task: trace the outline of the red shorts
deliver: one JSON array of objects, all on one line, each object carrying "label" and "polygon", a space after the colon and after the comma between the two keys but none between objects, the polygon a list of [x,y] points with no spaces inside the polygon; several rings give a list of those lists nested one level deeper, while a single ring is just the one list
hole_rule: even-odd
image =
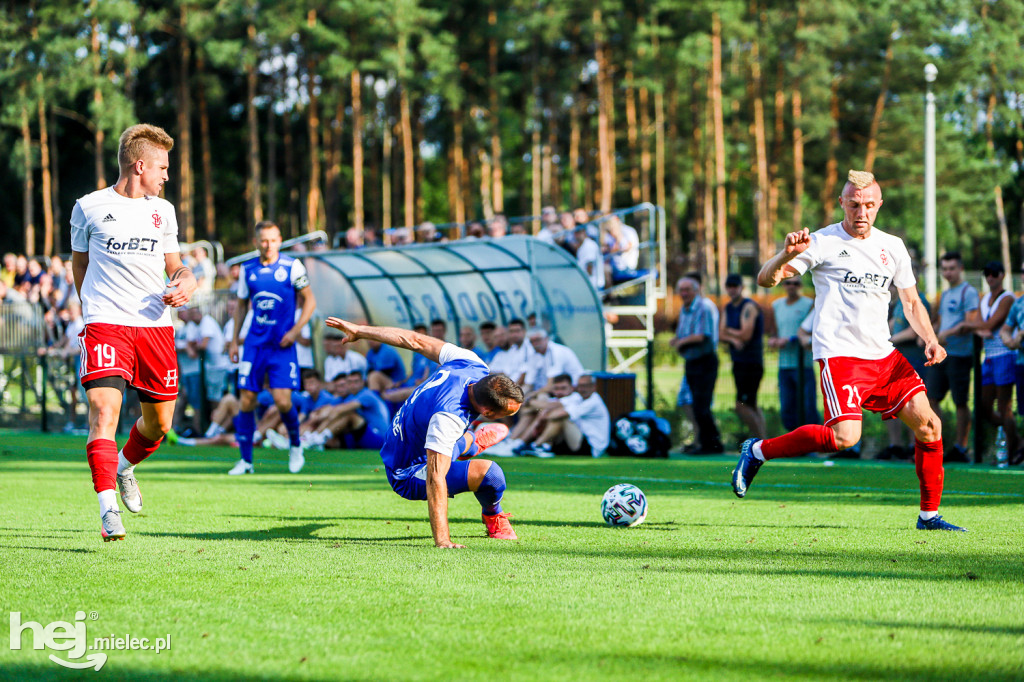
[{"label": "red shorts", "polygon": [[819,360],[820,374],[825,416],[824,426],[829,426],[842,420],[862,420],[861,408],[880,413],[884,419],[893,418],[914,395],[925,390],[923,381],[901,353],[895,350],[888,356],[879,360],[866,360],[849,357],[836,357]]},{"label": "red shorts", "polygon": [[79,336],[81,359],[80,378],[83,383],[96,379],[113,376],[123,377],[132,387],[157,401],[175,400],[178,392],[178,368],[174,342],[174,327],[134,327],[100,323],[89,323]]}]

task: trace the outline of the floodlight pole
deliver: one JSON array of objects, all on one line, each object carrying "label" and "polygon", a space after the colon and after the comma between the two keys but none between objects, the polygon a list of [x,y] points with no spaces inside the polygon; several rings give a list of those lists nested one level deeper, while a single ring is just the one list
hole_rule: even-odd
[{"label": "floodlight pole", "polygon": [[934,64],[929,63],[923,68],[926,85],[925,134],[925,144],[924,175],[925,179],[924,196],[924,246],[925,286],[927,299],[934,302],[937,291],[936,200],[935,141],[935,98],[932,87],[938,72]]}]

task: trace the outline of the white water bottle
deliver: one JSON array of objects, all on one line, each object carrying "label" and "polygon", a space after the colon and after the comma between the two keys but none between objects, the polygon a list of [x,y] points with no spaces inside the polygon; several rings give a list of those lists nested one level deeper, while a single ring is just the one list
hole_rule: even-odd
[{"label": "white water bottle", "polygon": [[997,432],[995,458],[996,456],[996,467],[1003,469],[1008,468],[1008,457],[1005,433],[1003,427],[999,426]]}]

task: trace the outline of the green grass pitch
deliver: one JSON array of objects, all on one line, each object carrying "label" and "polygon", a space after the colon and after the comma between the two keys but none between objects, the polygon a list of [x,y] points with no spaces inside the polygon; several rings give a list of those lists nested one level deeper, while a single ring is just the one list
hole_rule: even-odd
[{"label": "green grass pitch", "polygon": [[[475,498],[467,494],[450,502],[453,538],[469,547],[455,552],[433,549],[424,503],[405,502],[390,490],[375,453],[311,453],[301,475],[287,474],[284,454],[258,450],[257,475],[238,479],[224,475],[237,456],[228,448],[165,447],[136,470],[146,505],[142,515],[126,515],[127,541],[102,543],[82,438],[0,432],[0,679],[193,680],[445,680],[910,679],[997,680],[1024,678],[1023,472],[948,466],[942,512],[971,533],[916,532],[917,482],[910,464],[804,460],[771,464],[762,469],[746,500],[736,500],[727,484],[734,457],[679,460],[503,459],[509,487],[504,502],[521,540],[511,542],[486,539]],[[110,651],[101,672],[60,668],[24,634],[21,650],[10,650],[10,611],[44,626],[86,612],[88,639],[105,636],[172,637],[169,651]],[[642,527],[609,529],[599,515],[602,492],[616,482],[634,482],[647,493],[651,512]]]}]

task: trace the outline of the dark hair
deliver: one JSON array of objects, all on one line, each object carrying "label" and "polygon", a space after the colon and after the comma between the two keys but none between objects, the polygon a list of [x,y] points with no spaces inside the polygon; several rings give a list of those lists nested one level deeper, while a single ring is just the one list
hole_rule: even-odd
[{"label": "dark hair", "polygon": [[427,325],[421,322],[413,324],[413,331],[416,331],[423,330],[425,333],[427,329]]},{"label": "dark hair", "polygon": [[431,326],[439,325],[447,329],[447,323],[443,320],[438,318],[436,319],[431,320],[430,325]]},{"label": "dark hair", "polygon": [[321,373],[314,368],[303,368],[301,374],[301,379],[315,378],[318,380],[322,380]]},{"label": "dark hair", "polygon": [[483,321],[479,326],[479,331],[489,330],[493,330],[496,328],[496,324],[492,321]]},{"label": "dark hair", "polygon": [[954,260],[962,265],[963,261],[961,253],[958,251],[950,251],[945,253],[940,257],[940,261],[949,261]]},{"label": "dark hair", "polygon": [[696,271],[693,271],[685,273],[684,277],[696,281],[698,285],[702,285],[702,277],[700,273]]},{"label": "dark hair", "polygon": [[365,378],[363,372],[359,370],[352,370],[352,371],[347,372],[346,377],[358,376],[361,377],[359,378],[365,380]]},{"label": "dark hair", "polygon": [[477,404],[482,408],[493,410],[508,411],[510,403],[516,402],[521,405],[525,398],[522,388],[512,379],[504,374],[490,374],[479,381],[472,386],[473,396]]},{"label": "dark hair", "polygon": [[525,330],[526,325],[525,321],[520,318],[512,318],[507,324],[507,326],[517,325],[522,326]]},{"label": "dark hair", "polygon": [[1005,268],[1001,262],[993,260],[986,263],[983,269],[983,275],[1005,274]]},{"label": "dark hair", "polygon": [[565,373],[554,376],[551,383],[569,383],[571,386],[573,383],[571,375]]}]

